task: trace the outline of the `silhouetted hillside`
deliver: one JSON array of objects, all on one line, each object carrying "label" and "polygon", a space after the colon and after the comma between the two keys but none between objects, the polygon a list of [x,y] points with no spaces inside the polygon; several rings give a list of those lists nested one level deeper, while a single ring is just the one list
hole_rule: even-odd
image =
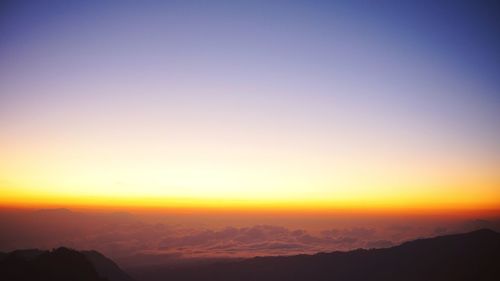
[{"label": "silhouetted hillside", "polygon": [[133,279],[120,269],[117,264],[97,251],[83,251],[80,253],[84,254],[87,259],[93,264],[99,275],[105,277],[110,281],[133,281]]},{"label": "silhouetted hillside", "polygon": [[7,255],[0,263],[0,279],[8,281],[40,280],[55,281],[61,280],[103,281],[108,279],[99,277],[96,271],[90,261],[86,259],[84,255],[76,251],[64,248],[60,248],[53,251],[49,251],[43,252],[34,250],[20,251],[14,251]]},{"label": "silhouetted hillside", "polygon": [[270,280],[319,281],[324,280],[347,281],[384,280],[403,280],[407,281],[418,280],[432,281],[455,280],[464,280],[489,281],[500,280],[500,234],[490,230],[480,230],[465,234],[451,235],[427,239],[423,239],[405,243],[399,246],[384,249],[358,250],[347,252],[322,253],[314,255],[306,255],[271,257],[260,257],[239,261],[187,267],[173,268],[150,268],[135,272],[137,279],[144,281],[163,280],[178,281],[211,280],[215,281],[240,280],[254,280],[265,281]]},{"label": "silhouetted hillside", "polygon": [[17,250],[7,254],[0,255],[0,280],[11,281],[39,280],[44,281],[70,281],[129,281],[133,280],[123,272],[110,260],[95,251],[87,252],[80,252],[62,247],[51,251],[31,250]]}]

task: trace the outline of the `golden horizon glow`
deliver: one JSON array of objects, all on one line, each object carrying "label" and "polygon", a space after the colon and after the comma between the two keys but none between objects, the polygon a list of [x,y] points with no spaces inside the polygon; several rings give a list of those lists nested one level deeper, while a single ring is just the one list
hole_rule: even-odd
[{"label": "golden horizon glow", "polygon": [[396,146],[376,151],[343,146],[344,151],[329,148],[327,144],[317,143],[317,147],[293,146],[296,142],[265,147],[258,147],[242,140],[235,142],[196,142],[191,137],[169,143],[168,147],[161,144],[166,138],[160,138],[155,142],[107,142],[116,139],[109,137],[98,142],[83,142],[75,138],[62,141],[21,143],[5,138],[0,142],[5,149],[0,164],[0,204],[66,203],[80,205],[92,205],[162,207],[212,207],[243,208],[308,209],[362,208],[387,209],[415,208],[432,209],[494,209],[500,206],[500,180],[493,164],[470,155],[466,161],[453,157],[452,153],[430,156],[419,155],[420,151],[406,151]]},{"label": "golden horizon glow", "polygon": [[488,210],[500,212],[497,198],[471,194],[464,195],[464,198],[434,195],[432,196],[379,198],[357,196],[349,199],[310,198],[296,199],[276,199],[263,198],[259,199],[253,198],[248,199],[223,197],[169,197],[163,196],[151,197],[132,195],[126,196],[96,195],[54,194],[43,192],[37,193],[29,192],[23,193],[18,190],[7,192],[4,188],[0,205],[14,207],[60,207],[71,208],[76,207],[91,208],[95,207],[102,208],[164,209],[179,210],[185,209],[190,210],[235,210],[255,212],[264,211],[307,212],[333,212],[337,211],[383,213],[390,212],[420,212],[433,213],[463,211],[474,211]]},{"label": "golden horizon glow", "polygon": [[499,178],[492,167],[478,161],[465,164],[455,159],[437,158],[431,161],[426,157],[419,159],[414,155],[413,161],[400,167],[395,163],[409,161],[402,151],[383,151],[380,156],[368,152],[360,159],[354,151],[328,153],[328,148],[322,147],[313,149],[278,147],[257,152],[254,147],[242,144],[236,152],[234,147],[224,148],[224,144],[208,147],[190,142],[184,146],[174,144],[173,149],[165,149],[159,144],[141,144],[141,150],[134,150],[135,146],[119,144],[115,145],[104,143],[86,148],[74,140],[72,150],[64,144],[53,146],[38,144],[24,144],[25,150],[9,150],[0,161],[1,204],[53,204],[152,207],[195,208],[261,208],[297,210],[310,209],[326,210],[331,209],[451,209],[494,209],[500,206]]}]

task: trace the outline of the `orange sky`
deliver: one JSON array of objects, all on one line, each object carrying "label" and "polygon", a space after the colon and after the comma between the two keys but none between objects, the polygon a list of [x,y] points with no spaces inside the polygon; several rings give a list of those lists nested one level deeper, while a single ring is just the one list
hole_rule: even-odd
[{"label": "orange sky", "polygon": [[76,135],[59,140],[60,132],[39,134],[32,138],[22,138],[5,134],[0,143],[2,154],[0,161],[0,205],[58,205],[77,206],[81,205],[110,206],[186,208],[303,209],[409,209],[498,209],[500,200],[500,182],[495,163],[462,160],[453,155],[433,154],[419,156],[417,151],[387,148],[382,150],[367,147],[359,151],[349,150],[341,152],[339,147],[317,146],[295,148],[274,144],[261,150],[248,143],[235,144],[222,141],[208,145],[204,142],[196,143],[191,142],[165,147],[159,141],[139,140],[133,143],[119,141],[111,136],[90,142],[84,142]]}]

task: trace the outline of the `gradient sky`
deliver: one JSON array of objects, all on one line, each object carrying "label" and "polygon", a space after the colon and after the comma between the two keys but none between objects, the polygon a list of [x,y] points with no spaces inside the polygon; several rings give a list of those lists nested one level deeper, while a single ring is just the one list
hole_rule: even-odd
[{"label": "gradient sky", "polygon": [[332,3],[319,1],[2,1],[0,16],[0,204],[78,204],[195,207],[215,206],[345,208],[459,208],[490,209],[500,207],[500,7],[491,1],[417,1],[418,5],[399,1],[349,1]]}]

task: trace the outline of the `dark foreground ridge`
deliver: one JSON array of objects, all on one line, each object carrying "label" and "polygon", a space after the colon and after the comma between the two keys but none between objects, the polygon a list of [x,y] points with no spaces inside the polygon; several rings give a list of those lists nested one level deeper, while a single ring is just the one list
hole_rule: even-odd
[{"label": "dark foreground ridge", "polygon": [[8,253],[0,254],[0,280],[11,281],[94,281],[134,281],[120,269],[114,262],[95,251],[86,251],[80,252],[62,247],[51,251],[43,251],[34,249],[26,250],[18,250]]},{"label": "dark foreground ridge", "polygon": [[142,281],[196,281],[200,280],[226,281],[230,280],[247,281],[251,280],[260,281],[281,280],[308,281],[312,280],[317,281],[327,280],[334,281],[353,281],[380,280],[431,281],[462,280],[489,281],[500,280],[500,233],[484,229],[464,234],[451,235],[413,241],[391,248],[365,250],[361,249],[348,252],[321,253],[313,255],[306,255],[271,257],[260,257],[239,261],[176,268],[158,267],[140,270],[134,272],[135,277]]}]

